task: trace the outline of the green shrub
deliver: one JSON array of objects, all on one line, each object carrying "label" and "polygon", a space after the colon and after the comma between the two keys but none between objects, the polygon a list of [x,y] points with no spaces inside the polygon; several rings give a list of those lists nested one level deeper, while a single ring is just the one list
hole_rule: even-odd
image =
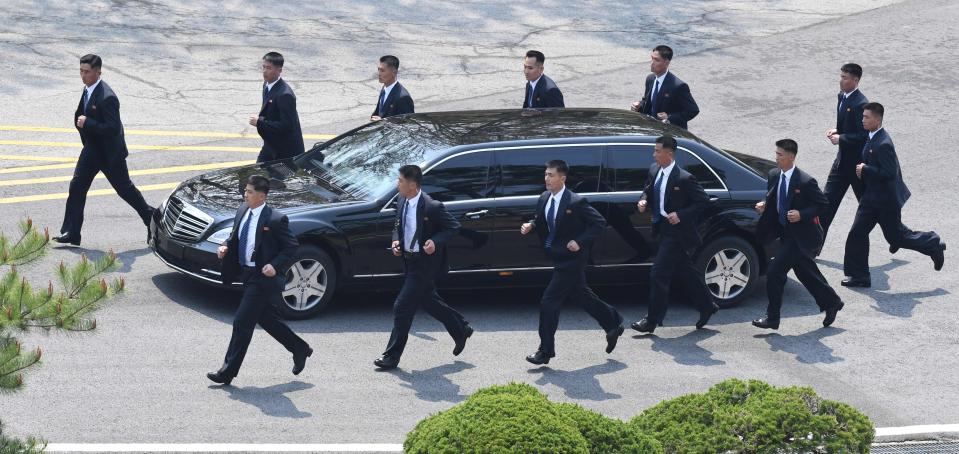
[{"label": "green shrub", "polygon": [[745,382],[733,379],[715,385],[706,394],[692,394],[663,402],[645,411],[629,423],[635,431],[652,435],[661,442],[667,453],[710,453],[723,452],[748,453],[868,452],[874,433],[872,422],[860,412],[845,404],[822,399],[809,387],[776,388],[759,381]]},{"label": "green shrub", "polygon": [[631,429],[627,424],[617,419],[613,419],[571,403],[556,403],[555,407],[560,413],[573,421],[583,437],[588,441],[590,453],[619,454],[660,454],[664,452],[662,447],[658,441],[651,437]]}]

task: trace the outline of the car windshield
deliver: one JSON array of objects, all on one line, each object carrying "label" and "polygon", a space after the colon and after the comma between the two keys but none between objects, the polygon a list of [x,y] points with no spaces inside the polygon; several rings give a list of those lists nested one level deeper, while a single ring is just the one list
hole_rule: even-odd
[{"label": "car windshield", "polygon": [[372,123],[332,140],[296,159],[296,165],[314,173],[354,196],[366,200],[378,199],[394,188],[398,168],[407,164],[422,165],[434,156],[436,152],[449,147],[449,141],[441,140],[443,136],[437,134],[436,125],[430,122],[405,121],[400,123],[383,120]]}]

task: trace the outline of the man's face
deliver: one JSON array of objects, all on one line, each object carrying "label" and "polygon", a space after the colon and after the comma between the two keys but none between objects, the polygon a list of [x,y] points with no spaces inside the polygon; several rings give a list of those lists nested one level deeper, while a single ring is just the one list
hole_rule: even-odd
[{"label": "man's face", "polygon": [[244,191],[244,200],[248,207],[252,208],[256,208],[265,203],[267,195],[266,193],[256,191],[253,185],[247,184]]},{"label": "man's face", "polygon": [[869,131],[873,131],[878,130],[882,122],[882,118],[878,116],[870,110],[864,110],[863,113],[862,124],[865,130]]},{"label": "man's face", "polygon": [[380,84],[388,85],[392,84],[397,78],[397,70],[392,68],[388,65],[386,63],[380,62],[377,67],[378,76],[378,80]]},{"label": "man's face", "polygon": [[415,181],[406,179],[401,174],[397,180],[397,188],[399,193],[403,196],[409,198],[415,197],[419,190],[419,187]]},{"label": "man's face", "polygon": [[81,78],[83,82],[86,86],[91,86],[100,78],[101,72],[100,68],[93,69],[90,64],[86,63],[82,63],[80,66],[80,72]]},{"label": "man's face", "polygon": [[263,59],[261,67],[263,74],[264,81],[268,83],[273,83],[279,78],[282,71],[282,67],[277,67],[268,61]]},{"label": "man's face", "polygon": [[561,189],[562,189],[565,184],[566,179],[566,175],[560,174],[557,170],[553,168],[547,167],[545,171],[544,178],[546,187],[550,192],[555,193]]},{"label": "man's face", "polygon": [[660,75],[665,72],[668,68],[670,61],[660,56],[659,51],[653,51],[651,55],[650,66],[650,71],[658,75]]},{"label": "man's face", "polygon": [[543,74],[544,70],[543,64],[538,63],[534,57],[526,57],[524,60],[524,73],[526,80],[531,82],[536,80]]},{"label": "man's face", "polygon": [[848,93],[855,89],[858,85],[859,79],[852,74],[841,71],[840,78],[840,89],[844,92]]},{"label": "man's face", "polygon": [[655,161],[660,167],[664,168],[668,166],[673,162],[674,158],[675,151],[671,149],[663,147],[661,143],[656,143],[655,146],[653,156]]},{"label": "man's face", "polygon": [[785,171],[791,169],[794,165],[796,155],[786,151],[781,148],[777,147],[775,152],[776,158],[776,162],[779,168]]}]

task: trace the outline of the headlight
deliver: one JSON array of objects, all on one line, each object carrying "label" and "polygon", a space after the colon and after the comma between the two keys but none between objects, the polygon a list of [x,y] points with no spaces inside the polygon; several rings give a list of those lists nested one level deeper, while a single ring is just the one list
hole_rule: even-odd
[{"label": "headlight", "polygon": [[231,226],[222,229],[214,233],[207,238],[206,241],[219,245],[225,242],[230,236],[232,232],[233,227]]}]

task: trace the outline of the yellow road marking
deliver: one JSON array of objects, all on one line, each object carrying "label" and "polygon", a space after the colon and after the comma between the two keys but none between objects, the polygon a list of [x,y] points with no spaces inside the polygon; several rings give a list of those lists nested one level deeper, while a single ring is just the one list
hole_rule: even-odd
[{"label": "yellow road marking", "polygon": [[[128,172],[131,176],[163,174],[190,171],[220,169],[252,164],[256,161],[246,160],[244,161],[220,162],[207,164],[178,166],[158,168],[132,170]],[[70,181],[73,176],[56,176],[50,177],[6,180],[0,180],[0,187],[5,186],[16,186]],[[105,178],[101,172],[94,179],[100,179]]]},{"label": "yellow road marking", "polygon": [[[257,147],[217,146],[200,146],[178,145],[129,145],[126,147],[130,150],[176,151],[216,151],[257,153],[261,150]],[[0,145],[38,146],[43,147],[82,148],[82,144],[78,142],[36,141],[12,140],[0,140]]]},{"label": "yellow road marking", "polygon": [[[4,198],[0,198],[0,204],[8,204],[37,201],[65,199],[70,195],[65,192],[63,193],[39,194],[35,195]],[[150,185],[138,186],[138,188],[141,192],[176,188],[180,183],[177,182],[173,183],[163,183]],[[98,196],[115,194],[115,190],[111,187],[106,189],[90,190],[87,194],[88,196]]]},{"label": "yellow road marking", "polygon": [[[207,131],[181,131],[159,130],[148,130],[124,129],[126,135],[156,136],[171,137],[226,138],[260,139],[259,135],[252,131],[248,133],[244,132],[238,133],[234,133]],[[74,128],[62,128],[35,126],[7,125],[0,125],[0,131],[39,132],[62,133],[75,133],[78,131]],[[304,139],[311,139],[328,140],[334,138],[336,135],[326,134],[303,134]]]},{"label": "yellow road marking", "polygon": [[75,167],[75,163],[67,163],[65,164],[52,164],[48,165],[26,166],[6,168],[0,169],[0,174],[20,173],[38,171],[61,169],[71,169]]},{"label": "yellow road marking", "polygon": [[77,158],[63,157],[28,156],[0,154],[0,160],[34,161],[51,162],[76,162]]}]

